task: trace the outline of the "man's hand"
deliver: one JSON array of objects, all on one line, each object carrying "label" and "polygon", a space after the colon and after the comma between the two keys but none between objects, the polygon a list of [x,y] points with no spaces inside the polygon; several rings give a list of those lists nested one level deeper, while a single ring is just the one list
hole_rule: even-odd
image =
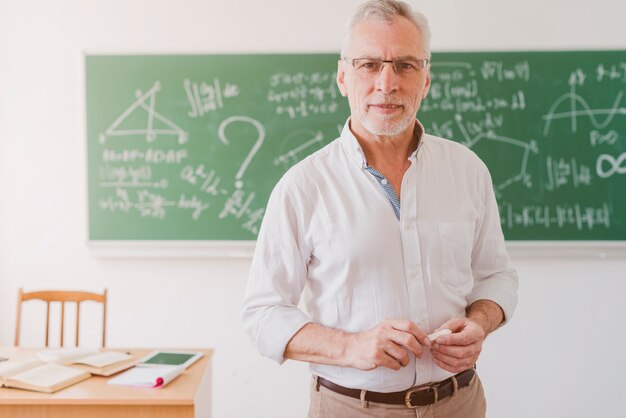
[{"label": "man's hand", "polygon": [[474,366],[482,350],[482,344],[487,335],[498,327],[504,319],[504,312],[498,304],[490,300],[480,300],[473,302],[466,310],[467,318],[454,318],[442,325],[439,329],[446,328],[454,332],[450,335],[438,337],[432,345],[431,352],[434,362],[443,369],[455,373],[461,372]]},{"label": "man's hand", "polygon": [[431,352],[435,364],[445,370],[456,373],[472,368],[476,362],[482,350],[482,344],[486,336],[485,332],[479,324],[468,318],[453,318],[440,327],[450,329],[453,334],[438,337],[432,345]]},{"label": "man's hand", "polygon": [[421,357],[423,350],[422,346],[431,346],[426,333],[410,320],[390,319],[384,321],[367,331],[349,335],[348,343],[345,350],[345,358],[349,366],[363,370],[371,370],[381,366],[396,370],[408,365],[410,361],[408,351],[412,352],[417,358]]}]

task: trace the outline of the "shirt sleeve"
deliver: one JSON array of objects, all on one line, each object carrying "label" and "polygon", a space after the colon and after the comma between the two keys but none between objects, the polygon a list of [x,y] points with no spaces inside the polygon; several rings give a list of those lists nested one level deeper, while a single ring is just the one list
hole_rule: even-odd
[{"label": "shirt sleeve", "polygon": [[285,361],[284,355],[285,347],[296,332],[311,320],[298,306],[301,294],[306,284],[307,268],[310,252],[303,243],[303,231],[296,204],[283,179],[278,184],[271,194],[259,233],[249,275],[242,311],[242,320],[244,328],[261,354],[281,364]]},{"label": "shirt sleeve", "polygon": [[517,303],[518,277],[516,271],[511,266],[500,222],[500,218],[491,178],[486,167],[484,167],[483,185],[484,201],[483,215],[477,226],[477,232],[472,252],[472,269],[474,276],[474,286],[472,291],[467,297],[468,304],[483,299],[490,300],[496,303],[502,308],[505,317],[502,325],[511,319]]}]

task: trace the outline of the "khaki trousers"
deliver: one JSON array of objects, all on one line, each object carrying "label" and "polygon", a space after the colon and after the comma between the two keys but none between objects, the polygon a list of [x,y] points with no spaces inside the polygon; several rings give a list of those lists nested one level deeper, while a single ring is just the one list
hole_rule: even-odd
[{"label": "khaki trousers", "polygon": [[323,386],[319,386],[319,392],[316,388],[316,378],[311,379],[309,418],[359,418],[363,417],[410,418],[484,418],[486,414],[486,402],[482,385],[476,374],[469,385],[463,388],[459,389],[457,393],[433,404],[412,409],[402,405],[393,405],[370,402],[364,407],[360,400],[336,393]]}]

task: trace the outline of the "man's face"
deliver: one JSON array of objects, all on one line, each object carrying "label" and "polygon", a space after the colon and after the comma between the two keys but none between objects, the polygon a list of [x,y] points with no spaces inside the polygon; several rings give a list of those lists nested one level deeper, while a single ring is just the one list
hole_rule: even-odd
[{"label": "man's face", "polygon": [[[339,62],[337,80],[341,94],[348,97],[351,110],[351,128],[356,134],[367,135],[396,136],[413,129],[415,118],[422,100],[426,97],[430,84],[429,65],[410,75],[397,75],[391,63],[385,64],[379,73],[368,73],[356,69],[349,63],[343,60]],[[362,21],[355,26],[344,47],[344,56],[350,59],[367,57],[388,60],[403,58],[410,58],[419,60],[427,58],[421,35],[417,28],[405,18],[399,16],[391,23],[375,18]]]}]

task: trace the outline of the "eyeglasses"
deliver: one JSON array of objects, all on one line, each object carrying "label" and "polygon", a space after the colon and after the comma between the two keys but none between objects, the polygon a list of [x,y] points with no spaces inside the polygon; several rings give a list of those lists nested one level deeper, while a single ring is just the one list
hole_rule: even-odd
[{"label": "eyeglasses", "polygon": [[352,58],[343,57],[342,59],[354,67],[359,74],[368,75],[378,75],[386,63],[391,63],[395,74],[402,77],[410,77],[418,74],[430,61],[429,59],[421,59],[405,58],[393,60],[386,60],[375,58]]}]

